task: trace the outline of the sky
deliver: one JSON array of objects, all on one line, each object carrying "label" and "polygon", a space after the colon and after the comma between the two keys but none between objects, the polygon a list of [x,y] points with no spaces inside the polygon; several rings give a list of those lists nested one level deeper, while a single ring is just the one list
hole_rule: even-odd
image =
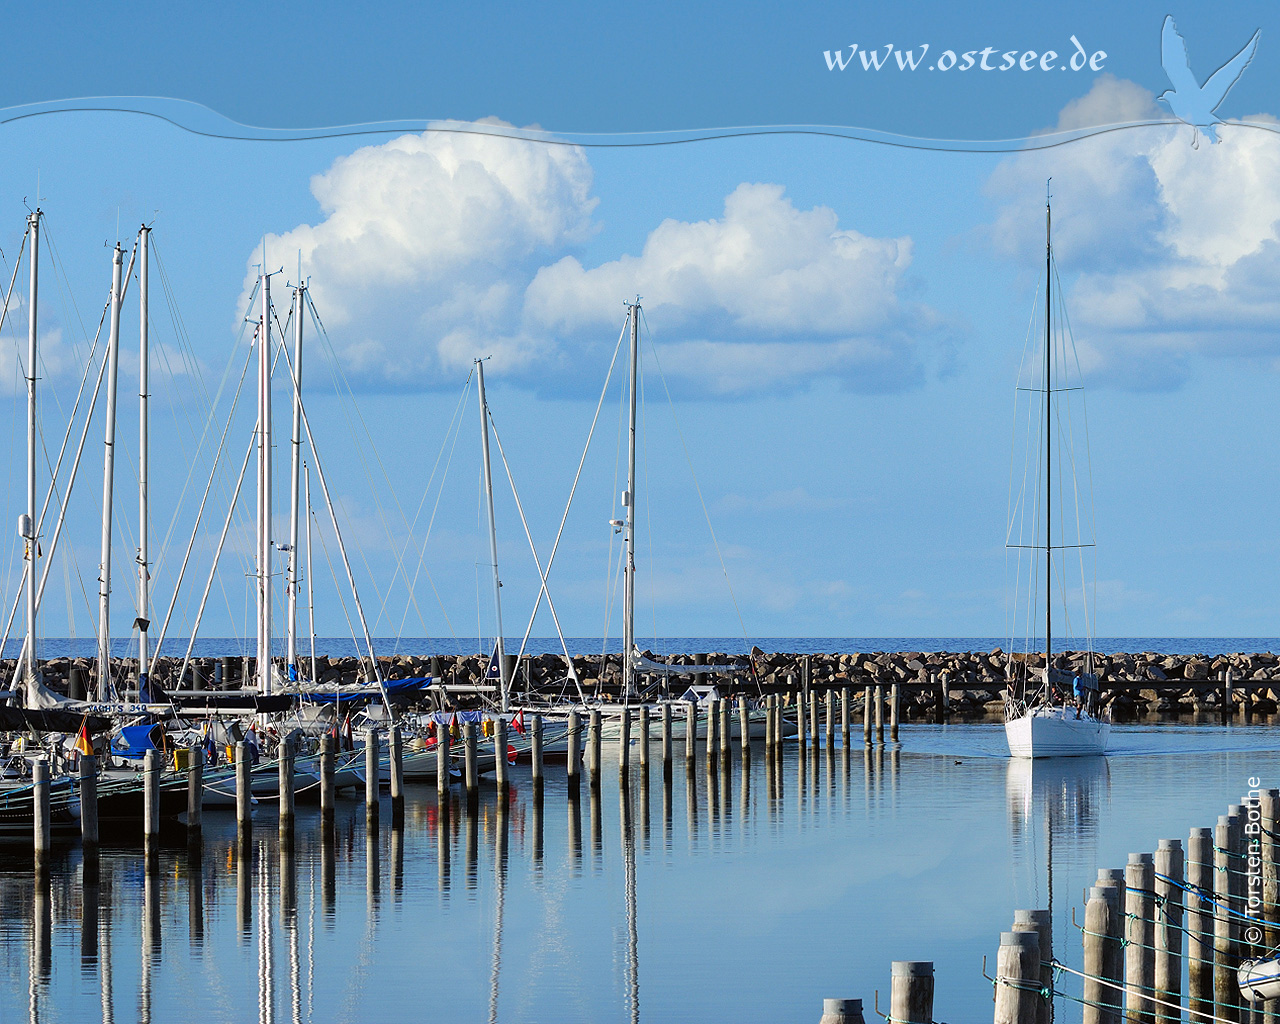
[{"label": "sky", "polygon": [[[1006,548],[1026,466],[1028,373],[1043,285],[1045,180],[1051,178],[1057,287],[1072,328],[1070,393],[1077,458],[1070,507],[1085,519],[1089,612],[1098,636],[1273,636],[1277,620],[1274,462],[1280,139],[1280,22],[1259,4],[1209,12],[1142,5],[959,8],[947,4],[683,5],[619,14],[598,5],[552,4],[524,13],[482,3],[461,8],[224,5],[217,14],[141,4],[125,16],[84,4],[12,12],[15,37],[57,39],[59,46],[16,48],[0,132],[0,274],[12,275],[29,204],[45,212],[39,312],[42,439],[56,458],[109,288],[111,249],[150,223],[156,254],[151,286],[153,618],[164,618],[224,424],[228,435],[168,635],[188,636],[254,420],[252,384],[230,412],[252,330],[244,321],[264,251],[281,324],[301,270],[320,321],[304,319],[304,402],[371,631],[380,636],[489,636],[494,630],[472,360],[485,356],[491,414],[521,503],[493,449],[505,633],[524,633],[540,582],[520,515],[545,566],[581,459],[583,467],[548,588],[566,636],[621,632],[614,520],[625,481],[620,354],[586,458],[582,454],[627,311],[638,294],[644,311],[638,494],[637,633],[643,636],[1007,636],[1027,611],[1016,549]],[[91,635],[96,617],[105,399],[99,401],[40,614],[44,636]],[[125,636],[136,612],[138,307],[135,281],[122,312],[111,632]],[[1262,30],[1254,58],[1220,104],[1218,142],[1172,117],[1160,47],[1163,17],[1172,13],[1200,83]],[[0,409],[12,441],[0,454],[9,523],[23,510],[25,267],[0,336]],[[200,630],[207,637],[251,632],[252,470]],[[344,636],[355,613],[314,471],[316,632]],[[276,369],[276,543],[287,541],[288,369]],[[14,600],[22,555],[12,534],[0,562],[5,605]],[[544,605],[532,635],[555,632]]]}]

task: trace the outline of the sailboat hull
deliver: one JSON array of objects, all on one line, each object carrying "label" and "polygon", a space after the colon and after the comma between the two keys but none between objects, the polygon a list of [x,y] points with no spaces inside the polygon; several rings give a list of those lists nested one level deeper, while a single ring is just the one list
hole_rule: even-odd
[{"label": "sailboat hull", "polygon": [[1005,723],[1006,735],[1011,756],[1021,758],[1100,755],[1106,752],[1111,728],[1111,722],[1086,715],[1077,718],[1075,709],[1070,707],[1039,707],[1024,711],[1020,716],[1008,718]]}]

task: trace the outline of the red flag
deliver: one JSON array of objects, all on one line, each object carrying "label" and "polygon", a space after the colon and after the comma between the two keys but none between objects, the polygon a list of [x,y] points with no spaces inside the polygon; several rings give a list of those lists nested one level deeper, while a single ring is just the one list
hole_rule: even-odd
[{"label": "red flag", "polygon": [[525,735],[526,730],[523,717],[523,712],[521,709],[512,721],[512,725],[517,732],[522,735]]}]

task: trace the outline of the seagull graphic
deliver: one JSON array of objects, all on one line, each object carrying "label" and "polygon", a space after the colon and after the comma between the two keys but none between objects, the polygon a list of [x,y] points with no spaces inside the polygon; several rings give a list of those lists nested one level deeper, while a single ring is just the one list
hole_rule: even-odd
[{"label": "seagull graphic", "polygon": [[1167,14],[1163,24],[1161,38],[1162,65],[1174,89],[1162,93],[1158,98],[1169,106],[1176,117],[1194,128],[1193,146],[1198,148],[1198,133],[1203,132],[1213,144],[1217,142],[1216,125],[1223,123],[1214,112],[1253,58],[1261,31],[1256,30],[1250,41],[1201,86],[1190,70],[1185,41],[1176,29],[1173,17]]}]

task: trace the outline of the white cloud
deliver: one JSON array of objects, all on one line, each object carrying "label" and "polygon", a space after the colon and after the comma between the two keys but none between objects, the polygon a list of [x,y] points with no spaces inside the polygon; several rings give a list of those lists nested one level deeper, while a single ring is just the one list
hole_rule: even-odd
[{"label": "white cloud", "polygon": [[[299,252],[317,304],[346,368],[363,377],[400,386],[422,383],[443,368],[465,366],[473,357],[498,352],[528,352],[534,341],[506,345],[490,343],[519,322],[515,303],[537,265],[592,233],[592,171],[581,148],[549,145],[493,135],[428,130],[357,150],[312,178],[311,188],[325,219],[266,238],[268,262],[292,269]],[[240,309],[245,308],[260,256],[251,255]],[[483,126],[504,126],[495,119],[485,119]]]},{"label": "white cloud", "polygon": [[[1052,174],[1055,256],[1068,289],[1067,302],[1086,371],[1132,387],[1170,386],[1182,379],[1195,356],[1274,355],[1280,348],[1280,306],[1273,284],[1280,272],[1280,148],[1279,122],[1266,114],[1248,118],[1252,125],[1223,125],[1219,143],[1192,145],[1193,129],[1178,122],[1107,133],[1043,152],[1022,154],[1003,162],[987,185],[1002,205],[990,230],[996,247],[1032,266],[1042,263],[1045,179]],[[1161,116],[1152,96],[1133,84],[1103,76],[1086,96],[1063,109],[1063,121],[1111,123]]]}]

